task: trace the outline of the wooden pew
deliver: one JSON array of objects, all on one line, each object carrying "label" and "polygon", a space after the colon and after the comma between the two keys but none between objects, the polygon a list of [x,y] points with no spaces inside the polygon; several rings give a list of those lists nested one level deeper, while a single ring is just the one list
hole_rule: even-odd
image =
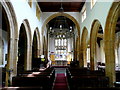
[{"label": "wooden pew", "polygon": [[74,89],[74,90],[79,87],[97,87],[95,86],[100,87],[108,87],[109,85],[109,78],[105,76],[105,73],[101,71],[96,71],[98,70],[93,71],[85,69],[78,69],[80,68],[76,69],[69,69],[69,68],[66,70],[68,83],[70,87],[70,89]]},{"label": "wooden pew", "polygon": [[55,77],[55,70],[52,68],[48,68],[50,69],[47,69],[41,72],[36,72],[38,71],[33,72],[29,71],[29,73],[24,73],[20,75],[22,76],[19,76],[13,77],[12,82],[12,86],[17,87],[41,87],[45,90],[48,89],[46,90],[51,90],[52,88]]},{"label": "wooden pew", "polygon": [[120,90],[120,88],[116,87],[79,87],[75,90]]},{"label": "wooden pew", "polygon": [[41,87],[4,87],[0,90],[43,90],[43,88]]}]

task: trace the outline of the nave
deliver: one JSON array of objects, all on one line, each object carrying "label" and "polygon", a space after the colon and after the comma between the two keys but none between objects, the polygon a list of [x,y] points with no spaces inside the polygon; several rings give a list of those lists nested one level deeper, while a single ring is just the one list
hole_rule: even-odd
[{"label": "nave", "polygon": [[[62,89],[78,90],[95,89],[113,89],[111,90],[119,89],[120,85],[120,12],[120,1],[116,2],[112,1],[113,2],[99,2],[99,0],[89,0],[92,2],[72,2],[72,0],[68,0],[71,2],[46,2],[39,0],[43,2],[39,2],[36,0],[24,0],[20,2],[14,2],[14,0],[7,0],[10,2],[4,2],[4,0],[0,0],[0,4],[2,11],[0,21],[2,21],[2,24],[0,28],[2,32],[0,38],[0,74],[2,74],[0,78],[0,88],[5,89],[15,89],[28,90],[30,89],[35,90],[40,90]],[[55,9],[59,4],[61,11]],[[47,65],[47,63],[51,63],[51,66]],[[79,6],[78,9],[74,6]],[[57,12],[51,12],[55,10]],[[45,64],[45,68],[41,68],[44,66]]]},{"label": "nave", "polygon": [[22,72],[17,76],[13,77],[12,85],[8,87],[3,87],[2,90],[94,90],[98,89],[99,90],[103,89],[114,90],[120,90],[119,84],[115,84],[115,86],[114,87],[110,87],[109,82],[109,78],[106,76],[104,71],[102,70],[95,70],[93,71],[88,68],[82,68],[70,66],[50,66],[52,67],[44,68],[39,68],[32,70]]}]

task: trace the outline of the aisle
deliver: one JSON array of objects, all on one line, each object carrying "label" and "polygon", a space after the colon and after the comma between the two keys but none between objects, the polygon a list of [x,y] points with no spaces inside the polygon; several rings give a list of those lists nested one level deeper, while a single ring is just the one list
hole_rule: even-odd
[{"label": "aisle", "polygon": [[56,78],[54,84],[53,90],[69,90],[68,87],[66,78],[65,73],[57,73]]}]

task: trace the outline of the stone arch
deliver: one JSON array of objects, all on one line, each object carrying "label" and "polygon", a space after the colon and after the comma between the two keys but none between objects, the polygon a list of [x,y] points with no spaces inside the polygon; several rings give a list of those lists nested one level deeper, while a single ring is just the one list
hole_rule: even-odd
[{"label": "stone arch", "polygon": [[[79,39],[79,43],[78,41],[79,45],[80,45],[80,26],[77,20],[72,16],[66,13],[61,13],[63,14],[59,13],[56,13],[52,15],[46,19],[42,27],[42,35],[43,35],[45,27],[48,22],[54,18],[58,16],[64,16],[68,18],[74,22],[76,26],[77,32],[78,35],[77,35]],[[76,55],[75,53],[78,51],[74,51],[74,55]],[[80,51],[80,46],[79,47],[79,51]],[[77,50],[75,48],[77,47],[75,47],[74,50]],[[79,54],[81,52],[77,53]],[[80,56],[79,59],[80,61]],[[73,56],[75,57],[77,56]]]},{"label": "stone arch", "polygon": [[81,65],[83,67],[87,67],[87,43],[88,35],[88,31],[86,27],[84,27],[83,30],[81,38],[81,60],[82,58],[81,62],[82,60]]},{"label": "stone arch", "polygon": [[97,35],[100,25],[101,25],[99,21],[98,20],[94,20],[91,27],[93,28],[91,28],[90,39],[90,66],[91,70],[95,70],[96,69],[96,65],[97,63],[95,59],[96,45]]},{"label": "stone arch", "polygon": [[27,56],[26,58],[27,54],[27,42],[28,42],[26,30],[24,29],[26,29],[23,23],[22,23],[20,27],[19,35],[18,48],[18,55],[17,68],[17,75],[18,75],[22,72],[26,70],[26,69],[25,66],[26,68],[26,64]]},{"label": "stone arch", "polygon": [[4,0],[2,0],[0,3],[4,9],[7,15],[8,20],[9,22],[10,28],[9,32],[10,31],[9,43],[8,48],[8,60],[6,69],[8,70],[12,70],[14,72],[11,72],[10,76],[8,72],[6,72],[6,83],[5,83],[7,87],[8,85],[8,81],[9,79],[11,83],[12,77],[13,76],[15,76],[17,71],[16,68],[17,53],[17,49],[18,39],[18,27],[17,23],[16,16],[14,9],[11,3],[12,2],[4,2]]},{"label": "stone arch", "polygon": [[76,19],[72,16],[66,13],[61,13],[63,14],[59,13],[56,13],[52,15],[46,19],[42,27],[42,34],[43,34],[45,26],[49,21],[58,16],[64,16],[68,18],[74,22],[78,31],[78,35],[80,36],[80,26]]},{"label": "stone arch", "polygon": [[37,37],[38,45],[37,50],[38,54],[37,54],[39,58],[39,56],[41,51],[41,47],[40,38],[40,33],[38,28],[37,26],[35,30]]},{"label": "stone arch", "polygon": [[39,32],[38,27],[37,27],[34,32],[33,36],[32,45],[32,69],[41,67],[39,66],[40,62],[40,60],[36,60],[40,57],[40,36]]},{"label": "stone arch", "polygon": [[30,25],[28,20],[26,19],[24,20],[23,21],[23,25],[25,26],[25,30],[27,35],[27,52],[25,66],[25,70],[30,70],[31,69],[31,65],[32,53],[32,37]]},{"label": "stone arch", "polygon": [[104,36],[105,50],[105,56],[106,66],[105,70],[106,72],[106,76],[108,76],[110,81],[110,85],[113,86],[115,81],[116,81],[115,68],[115,53],[114,49],[115,49],[114,45],[115,37],[115,31],[117,20],[120,15],[120,2],[113,2],[113,3],[109,11],[106,21],[105,29],[104,33],[105,31]]},{"label": "stone arch", "polygon": [[47,60],[47,41],[44,35],[43,40],[43,54]]}]

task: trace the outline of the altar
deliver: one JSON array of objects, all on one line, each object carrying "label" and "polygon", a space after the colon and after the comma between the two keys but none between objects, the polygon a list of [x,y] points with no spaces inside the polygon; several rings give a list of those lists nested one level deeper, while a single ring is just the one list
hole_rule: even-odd
[{"label": "altar", "polygon": [[55,62],[55,66],[67,66],[67,60],[56,59]]}]

